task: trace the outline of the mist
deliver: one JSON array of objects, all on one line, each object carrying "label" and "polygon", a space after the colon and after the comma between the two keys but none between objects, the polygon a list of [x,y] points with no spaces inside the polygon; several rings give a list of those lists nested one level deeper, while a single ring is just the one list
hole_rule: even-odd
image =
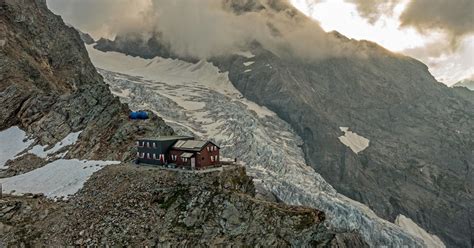
[{"label": "mist", "polygon": [[169,45],[173,53],[181,56],[205,59],[210,57],[222,55],[244,50],[252,42],[257,42],[267,49],[280,56],[295,56],[307,59],[318,59],[352,53],[356,50],[334,37],[327,34],[318,24],[298,11],[286,0],[140,0],[130,5],[130,0],[83,1],[73,0],[48,0],[49,5],[52,9],[62,14],[64,18],[83,31],[91,33],[94,37],[101,36],[112,38],[116,36],[142,35],[144,40],[153,35],[159,35],[161,41]]}]

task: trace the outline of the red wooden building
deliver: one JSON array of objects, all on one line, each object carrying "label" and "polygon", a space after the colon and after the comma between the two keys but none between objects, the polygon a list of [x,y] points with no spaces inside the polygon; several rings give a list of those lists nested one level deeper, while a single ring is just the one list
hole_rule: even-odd
[{"label": "red wooden building", "polygon": [[192,169],[201,169],[206,167],[218,165],[219,163],[219,153],[220,147],[210,141],[190,140],[179,140],[171,147],[169,154],[169,163],[174,163],[178,166],[188,166]]}]

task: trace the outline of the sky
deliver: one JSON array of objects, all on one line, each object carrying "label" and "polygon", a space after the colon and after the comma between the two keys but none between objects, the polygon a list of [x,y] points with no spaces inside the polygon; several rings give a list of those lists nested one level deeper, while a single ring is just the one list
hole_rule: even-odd
[{"label": "sky", "polygon": [[[173,44],[186,49],[201,51],[197,56],[210,56],[216,50],[226,50],[242,37],[255,39],[275,47],[282,46],[279,40],[267,40],[271,35],[266,34],[268,21],[283,31],[284,39],[295,39],[289,43],[294,45],[291,49],[300,54],[306,54],[311,44],[304,44],[304,40],[314,41],[328,49],[331,41],[323,40],[321,32],[335,30],[348,37],[359,40],[369,40],[375,42],[392,51],[405,54],[420,60],[427,64],[432,74],[441,82],[451,85],[460,80],[474,77],[474,0],[273,0],[292,5],[314,20],[314,24],[303,23],[303,28],[293,29],[296,23],[301,24],[300,20],[286,20],[287,16],[277,16],[281,13],[265,13],[259,16],[249,15],[243,18],[216,10],[216,3],[245,2],[250,0],[179,0],[174,1],[164,0],[47,0],[49,6],[54,12],[63,16],[66,22],[73,25],[97,38],[103,37],[112,38],[118,33],[126,29],[143,28],[159,22],[163,28],[162,32],[167,32]],[[210,40],[206,37],[199,37],[201,33],[214,37]],[[197,17],[202,24],[194,23]],[[268,3],[270,0],[255,0]],[[309,39],[305,37],[308,33],[312,35]],[[233,28],[224,28],[225,24]]]},{"label": "sky", "polygon": [[[459,9],[465,9],[467,13],[457,13],[455,9],[450,17],[466,15],[465,20],[461,20],[459,26],[466,26],[465,30],[445,25],[410,25],[406,23],[408,18],[406,15],[407,7],[414,2],[424,2],[426,6],[420,5],[418,10],[412,10],[414,16],[425,11],[429,12],[430,7],[440,0],[421,1],[398,0],[361,0],[357,1],[345,0],[329,0],[325,1],[301,0],[291,0],[292,4],[301,11],[320,23],[321,27],[326,31],[335,30],[350,38],[373,41],[392,51],[405,54],[420,60],[429,66],[431,73],[441,82],[451,85],[460,80],[468,78],[474,80],[474,4],[474,0],[442,0],[453,5],[459,5]],[[435,20],[441,23],[443,19],[436,12],[426,18]],[[440,11],[445,11],[449,13],[449,9],[444,10],[438,6],[434,6],[439,7]],[[450,25],[457,26],[454,20]],[[381,5],[376,7],[378,1]]]}]

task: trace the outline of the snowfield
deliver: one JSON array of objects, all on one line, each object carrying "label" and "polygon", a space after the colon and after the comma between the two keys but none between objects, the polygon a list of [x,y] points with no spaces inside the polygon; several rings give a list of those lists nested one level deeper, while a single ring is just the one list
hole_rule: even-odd
[{"label": "snowfield", "polygon": [[15,156],[29,147],[34,141],[27,139],[26,133],[17,126],[14,126],[0,132],[0,169],[3,169],[5,167],[5,163],[9,160],[14,160]]},{"label": "snowfield", "polygon": [[357,134],[358,133],[351,132],[348,127],[340,127],[340,131],[344,132],[344,135],[339,137],[339,140],[345,145],[350,148],[353,152],[357,154],[362,151],[366,149],[369,145],[370,140]]},{"label": "snowfield", "polygon": [[446,247],[442,241],[435,235],[430,234],[416,224],[414,221],[407,217],[403,215],[398,215],[395,221],[395,225],[396,224],[403,228],[413,235],[417,236],[422,237],[425,242],[427,245],[427,247],[434,248],[444,248]]},{"label": "snowfield", "polygon": [[42,193],[49,198],[57,198],[62,197],[66,198],[74,194],[80,189],[93,173],[101,169],[106,165],[113,164],[118,164],[121,162],[113,161],[97,161],[79,160],[75,159],[71,160],[60,159],[50,163],[42,167],[23,174],[8,178],[0,179],[0,183],[2,186],[2,193],[9,194],[19,195],[27,193]]},{"label": "snowfield", "polygon": [[[419,247],[426,246],[421,236],[408,233],[398,226],[378,217],[366,206],[340,194],[306,163],[301,149],[302,139],[291,129],[290,125],[282,120],[274,113],[244,98],[233,86],[227,76],[210,63],[204,61],[194,64],[179,60],[158,58],[150,59],[137,58],[114,52],[102,53],[91,46],[87,46],[91,60],[110,86],[112,92],[133,109],[150,109],[162,117],[178,134],[189,135],[212,140],[221,146],[222,157],[236,158],[246,165],[248,173],[255,178],[255,183],[267,190],[288,204],[309,206],[325,211],[331,226],[337,230],[360,231],[371,246],[407,247]],[[365,147],[357,142],[349,138],[358,148]]]},{"label": "snowfield", "polygon": [[[62,140],[54,145],[55,146],[50,149],[46,150],[47,146],[35,145],[32,149],[28,151],[28,153],[32,153],[41,158],[46,158],[51,155],[57,152],[63,148],[69,146],[74,145],[77,141],[82,131],[80,131],[75,133],[71,133],[68,135]],[[63,157],[65,156],[67,152],[63,154],[60,156]]]}]

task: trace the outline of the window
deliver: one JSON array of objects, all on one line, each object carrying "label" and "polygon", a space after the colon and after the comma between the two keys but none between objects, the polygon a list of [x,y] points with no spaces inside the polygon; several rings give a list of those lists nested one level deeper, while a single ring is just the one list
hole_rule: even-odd
[{"label": "window", "polygon": [[149,144],[149,142],[147,142],[146,145],[146,147],[150,147]]},{"label": "window", "polygon": [[156,160],[156,154],[153,154],[153,159]]},{"label": "window", "polygon": [[156,148],[156,144],[157,143],[153,142],[153,148]]},{"label": "window", "polygon": [[140,157],[140,153],[138,151],[137,153],[137,157]]},{"label": "window", "polygon": [[214,158],[215,157],[211,156],[210,157],[211,162],[214,162]]},{"label": "window", "polygon": [[207,150],[209,152],[211,150],[209,146],[208,145]]},{"label": "window", "polygon": [[150,153],[147,153],[147,159],[150,159]]}]

